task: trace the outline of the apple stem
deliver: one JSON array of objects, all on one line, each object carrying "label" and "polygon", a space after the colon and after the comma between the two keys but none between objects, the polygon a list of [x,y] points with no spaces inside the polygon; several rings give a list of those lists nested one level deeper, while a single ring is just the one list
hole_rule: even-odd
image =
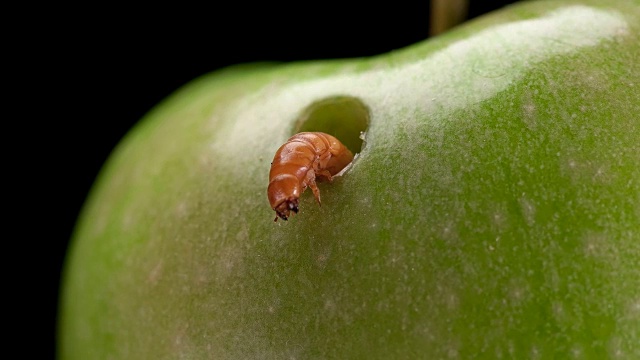
[{"label": "apple stem", "polygon": [[447,30],[464,21],[467,15],[468,9],[468,0],[431,0],[431,7],[430,36],[434,36]]}]

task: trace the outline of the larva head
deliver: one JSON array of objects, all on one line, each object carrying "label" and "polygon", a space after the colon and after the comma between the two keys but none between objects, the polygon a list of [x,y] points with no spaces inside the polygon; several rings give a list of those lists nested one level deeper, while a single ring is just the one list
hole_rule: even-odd
[{"label": "larva head", "polygon": [[299,212],[298,211],[298,202],[299,202],[298,198],[292,198],[284,201],[274,208],[276,212],[277,216],[274,220],[276,222],[278,217],[286,221],[290,215],[291,210],[295,213]]},{"label": "larva head", "polygon": [[299,180],[295,176],[287,174],[274,177],[269,184],[268,189],[268,197],[272,208],[280,218],[287,221],[291,211],[297,213],[301,189]]}]

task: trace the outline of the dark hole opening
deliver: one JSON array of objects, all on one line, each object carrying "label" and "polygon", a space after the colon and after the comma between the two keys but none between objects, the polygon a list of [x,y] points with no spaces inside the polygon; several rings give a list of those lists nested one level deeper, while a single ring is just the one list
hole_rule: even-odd
[{"label": "dark hole opening", "polygon": [[318,131],[327,133],[334,136],[338,139],[355,154],[360,152],[363,146],[363,135],[367,129],[370,117],[369,110],[363,102],[355,97],[347,96],[337,96],[317,101],[306,108],[295,123],[293,134],[301,132],[312,131]]}]

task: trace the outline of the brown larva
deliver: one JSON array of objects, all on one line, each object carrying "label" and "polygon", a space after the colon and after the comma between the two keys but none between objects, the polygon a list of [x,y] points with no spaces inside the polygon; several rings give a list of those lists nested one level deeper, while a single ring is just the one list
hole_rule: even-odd
[{"label": "brown larva", "polygon": [[278,149],[271,164],[267,193],[271,207],[275,210],[277,215],[274,221],[279,217],[287,221],[291,211],[298,213],[299,198],[307,187],[311,188],[316,199],[320,205],[320,194],[316,184],[316,178],[330,180],[353,160],[353,154],[339,140],[332,136],[321,132],[301,132],[288,139],[286,143]]}]

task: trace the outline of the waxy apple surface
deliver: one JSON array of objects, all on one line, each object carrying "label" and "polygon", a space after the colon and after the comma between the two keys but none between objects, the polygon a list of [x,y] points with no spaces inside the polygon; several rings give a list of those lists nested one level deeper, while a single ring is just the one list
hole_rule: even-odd
[{"label": "waxy apple surface", "polygon": [[[394,359],[417,358],[640,358],[640,5],[632,1],[553,1],[527,3],[506,9],[409,48],[374,58],[265,66],[240,66],[205,76],[175,93],[146,116],[118,147],[103,170],[80,218],[66,266],[60,320],[60,355],[61,359],[242,358]],[[275,150],[297,130],[351,130],[345,143],[358,146],[357,128],[365,123],[364,145],[349,170],[330,184],[321,184],[322,206],[318,206],[309,190],[302,196],[299,215],[274,223],[266,195],[269,167]]]}]

